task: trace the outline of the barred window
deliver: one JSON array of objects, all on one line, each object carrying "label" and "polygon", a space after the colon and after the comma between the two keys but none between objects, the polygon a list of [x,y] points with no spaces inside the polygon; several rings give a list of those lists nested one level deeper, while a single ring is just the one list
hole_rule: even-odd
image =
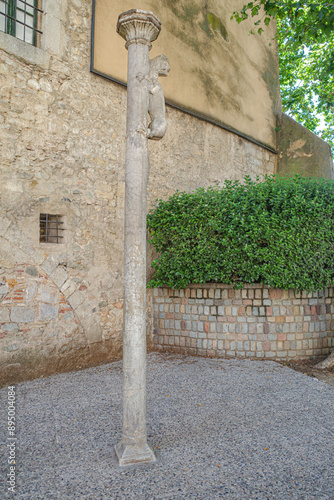
[{"label": "barred window", "polygon": [[0,0],[0,30],[32,45],[38,46],[40,41],[40,37],[42,33],[40,29],[41,25],[42,5],[42,0]]},{"label": "barred window", "polygon": [[40,243],[53,243],[58,244],[63,243],[63,237],[64,239],[63,231],[65,230],[63,216],[56,214],[57,215],[48,214],[42,213],[44,214],[40,214]]}]

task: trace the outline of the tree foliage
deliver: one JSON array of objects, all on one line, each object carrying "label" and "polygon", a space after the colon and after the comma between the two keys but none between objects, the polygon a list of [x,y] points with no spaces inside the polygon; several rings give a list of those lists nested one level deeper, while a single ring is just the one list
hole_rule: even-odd
[{"label": "tree foliage", "polygon": [[330,143],[334,148],[334,2],[327,0],[256,0],[244,5],[241,11],[234,11],[233,16],[239,23],[251,16],[256,18],[252,32],[261,34],[273,17],[277,20],[277,35],[280,64],[280,79],[283,110],[298,121]]},{"label": "tree foliage", "polygon": [[156,272],[148,286],[169,286],[173,288],[184,288],[190,283],[222,282],[240,288],[246,283],[261,283],[272,287],[313,291],[334,284],[334,181],[297,176],[284,178],[269,175],[264,182],[256,182],[246,177],[244,183],[227,181],[223,188],[211,187],[206,190],[201,188],[192,193],[178,192],[165,201],[160,200],[156,208],[148,214],[148,224],[151,243],[160,254],[153,264]]}]

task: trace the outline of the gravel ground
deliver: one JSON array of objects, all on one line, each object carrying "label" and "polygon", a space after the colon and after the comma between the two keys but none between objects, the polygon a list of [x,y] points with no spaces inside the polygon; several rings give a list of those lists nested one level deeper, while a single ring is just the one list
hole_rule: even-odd
[{"label": "gravel ground", "polygon": [[257,499],[301,499],[334,500],[333,422],[334,387],[272,361],[222,360],[155,354],[148,354],[148,406],[147,417],[149,441],[157,456],[155,464],[126,468],[119,468],[112,447],[121,439],[121,389],[122,375],[121,362],[21,383],[16,386],[17,445],[16,494],[8,493],[6,483],[8,453],[6,429],[7,413],[7,388],[0,391],[2,420],[4,432],[0,434],[4,452],[1,466],[3,493],[0,498],[36,499],[148,499]]}]

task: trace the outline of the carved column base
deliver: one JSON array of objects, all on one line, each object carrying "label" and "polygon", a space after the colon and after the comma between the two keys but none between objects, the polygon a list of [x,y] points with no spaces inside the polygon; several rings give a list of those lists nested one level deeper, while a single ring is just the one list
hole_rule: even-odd
[{"label": "carved column base", "polygon": [[115,448],[116,455],[120,466],[143,463],[148,463],[153,462],[156,460],[155,456],[153,452],[150,448],[147,443],[141,443],[133,444],[125,443],[122,441],[116,445]]}]

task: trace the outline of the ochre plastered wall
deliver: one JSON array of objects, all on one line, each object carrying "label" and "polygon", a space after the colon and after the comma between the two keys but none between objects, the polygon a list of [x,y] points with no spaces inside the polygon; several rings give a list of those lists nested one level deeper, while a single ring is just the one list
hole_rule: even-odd
[{"label": "ochre plastered wall", "polygon": [[[169,0],[137,0],[135,7],[140,9],[154,12],[162,22],[162,29],[158,39],[154,42],[151,52],[151,58],[163,52],[169,57],[172,70],[164,83],[165,93],[167,100],[189,110],[212,118],[274,148],[275,142],[276,115],[281,113],[278,73],[278,62],[275,35],[276,25],[273,21],[261,36],[253,36],[248,33],[254,26],[254,20],[250,19],[238,25],[235,20],[230,20],[232,12],[244,5],[244,0]],[[122,12],[134,8],[133,0],[95,0],[94,69],[126,83],[126,57],[122,56],[124,52],[124,42],[115,31],[118,15]]]},{"label": "ochre plastered wall", "polygon": [[278,147],[278,175],[299,174],[305,177],[320,177],[328,179],[333,179],[333,163],[330,145],[287,115],[283,114],[279,124],[279,130],[277,135]]},{"label": "ochre plastered wall", "polygon": [[[63,0],[62,22],[64,34],[61,51],[49,49],[45,68],[34,62],[34,53],[29,60],[19,58],[8,48],[0,51],[0,346],[1,383],[63,370],[75,369],[121,356],[123,309],[123,237],[126,89],[90,72],[90,46],[91,2],[87,0]],[[151,161],[148,194],[149,208],[154,205],[156,198],[166,198],[178,189],[188,191],[228,179],[242,179],[247,173],[253,177],[274,172],[276,155],[216,126],[172,108],[167,108],[168,131],[162,142],[150,142]],[[64,216],[66,230],[64,243],[60,245],[39,243],[39,213],[57,213]],[[150,291],[148,294],[148,338],[150,346],[152,328]],[[64,315],[68,313],[69,331],[62,329]],[[123,46],[119,57],[126,59],[127,53]],[[39,293],[45,286],[54,292]],[[68,310],[64,314],[62,303]],[[12,37],[7,36],[7,46]]]}]

